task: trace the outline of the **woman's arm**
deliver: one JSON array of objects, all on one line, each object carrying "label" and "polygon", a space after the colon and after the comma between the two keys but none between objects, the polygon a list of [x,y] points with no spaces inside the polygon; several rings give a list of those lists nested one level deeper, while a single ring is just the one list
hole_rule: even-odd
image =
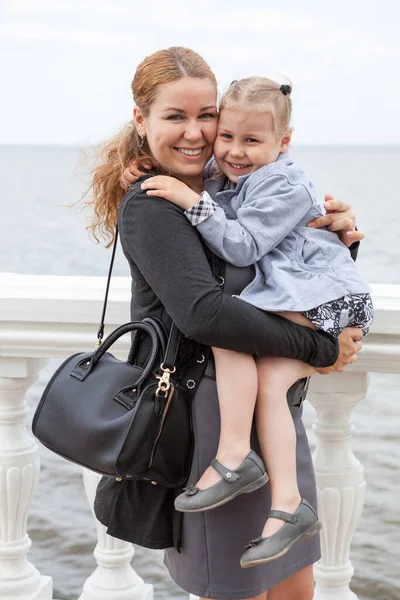
[{"label": "woman's arm", "polygon": [[150,198],[139,189],[134,191],[131,199],[126,203],[122,217],[122,232],[125,253],[137,266],[179,329],[188,337],[207,345],[230,349],[253,355],[272,355],[299,359],[313,366],[321,367],[332,365],[338,357],[338,346],[336,340],[324,333],[300,326],[271,313],[265,313],[247,303],[223,293],[213,277],[199,236],[179,208],[163,199]]}]

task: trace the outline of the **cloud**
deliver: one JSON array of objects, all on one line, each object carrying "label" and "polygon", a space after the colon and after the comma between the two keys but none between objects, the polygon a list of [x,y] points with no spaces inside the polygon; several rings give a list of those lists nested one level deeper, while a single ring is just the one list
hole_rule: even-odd
[{"label": "cloud", "polygon": [[346,54],[349,48],[354,48],[354,58],[375,55],[386,56],[393,52],[395,44],[386,35],[379,35],[379,28],[375,28],[372,36],[369,26],[361,30],[353,28],[351,20],[333,18],[328,21],[323,13],[308,9],[285,10],[285,1],[280,10],[271,10],[254,3],[254,7],[232,0],[227,11],[227,3],[206,0],[197,8],[183,0],[148,0],[146,10],[142,10],[141,4],[123,0],[108,1],[82,0],[40,0],[33,3],[29,0],[15,0],[7,6],[5,23],[0,28],[0,38],[7,40],[50,42],[75,46],[103,46],[122,50],[145,41],[145,47],[154,40],[156,48],[159,41],[167,44],[186,43],[202,45],[203,40],[211,40],[218,56],[230,56],[234,50],[234,58],[242,62],[247,59],[255,44],[284,56],[296,46],[302,49],[299,55],[316,52],[337,57]]},{"label": "cloud", "polygon": [[104,30],[100,30],[96,31],[92,29],[79,27],[73,27],[67,28],[59,24],[55,27],[48,24],[24,22],[15,22],[8,25],[0,25],[0,38],[4,41],[9,40],[45,43],[52,42],[58,46],[64,45],[73,46],[101,46],[113,48],[122,48],[145,41],[145,35],[122,34]]},{"label": "cloud", "polygon": [[382,139],[400,140],[400,125],[392,122],[397,110],[395,93],[385,94],[385,110],[371,120],[370,112],[374,106],[382,106],[381,82],[387,81],[392,92],[400,86],[398,70],[399,50],[396,31],[400,10],[395,2],[383,1],[380,13],[372,0],[347,2],[338,0],[333,5],[312,0],[301,2],[282,0],[278,9],[269,9],[262,0],[237,1],[204,0],[198,6],[183,0],[160,1],[149,0],[143,10],[143,3],[132,0],[34,0],[15,0],[1,5],[0,44],[0,65],[3,86],[8,92],[0,118],[0,141],[79,141],[88,137],[100,138],[112,131],[130,117],[131,101],[129,86],[135,67],[144,57],[159,48],[175,45],[189,46],[201,53],[214,69],[222,86],[233,79],[245,76],[275,72],[285,74],[293,80],[296,126],[300,140],[310,140]]}]

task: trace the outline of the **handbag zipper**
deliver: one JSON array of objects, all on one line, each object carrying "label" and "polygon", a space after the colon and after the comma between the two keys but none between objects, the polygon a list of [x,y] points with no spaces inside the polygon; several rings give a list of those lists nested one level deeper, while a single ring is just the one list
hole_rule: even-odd
[{"label": "handbag zipper", "polygon": [[175,388],[173,384],[170,382],[170,391],[166,402],[164,411],[161,420],[158,432],[152,448],[149,464],[148,466],[151,467],[153,462],[156,447],[159,439],[161,435],[164,424],[166,417],[168,411],[171,403]]}]

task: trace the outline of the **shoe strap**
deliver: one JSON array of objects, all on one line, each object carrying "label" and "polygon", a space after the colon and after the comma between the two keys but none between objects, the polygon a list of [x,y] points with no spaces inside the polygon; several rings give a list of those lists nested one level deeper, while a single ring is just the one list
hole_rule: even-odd
[{"label": "shoe strap", "polygon": [[278,510],[270,510],[268,514],[267,518],[276,518],[284,521],[288,523],[295,524],[297,523],[299,519],[298,516],[293,514]]},{"label": "shoe strap", "polygon": [[241,474],[226,468],[226,467],[221,464],[218,460],[214,458],[211,462],[211,465],[227,482],[232,483],[237,481],[242,478]]}]

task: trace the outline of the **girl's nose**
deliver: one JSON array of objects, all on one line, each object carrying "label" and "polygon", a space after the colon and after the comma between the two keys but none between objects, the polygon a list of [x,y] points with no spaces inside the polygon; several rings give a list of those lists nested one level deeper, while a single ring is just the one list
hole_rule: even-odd
[{"label": "girl's nose", "polygon": [[239,145],[234,145],[230,150],[230,155],[233,157],[240,157],[244,156],[244,152],[241,146]]}]

